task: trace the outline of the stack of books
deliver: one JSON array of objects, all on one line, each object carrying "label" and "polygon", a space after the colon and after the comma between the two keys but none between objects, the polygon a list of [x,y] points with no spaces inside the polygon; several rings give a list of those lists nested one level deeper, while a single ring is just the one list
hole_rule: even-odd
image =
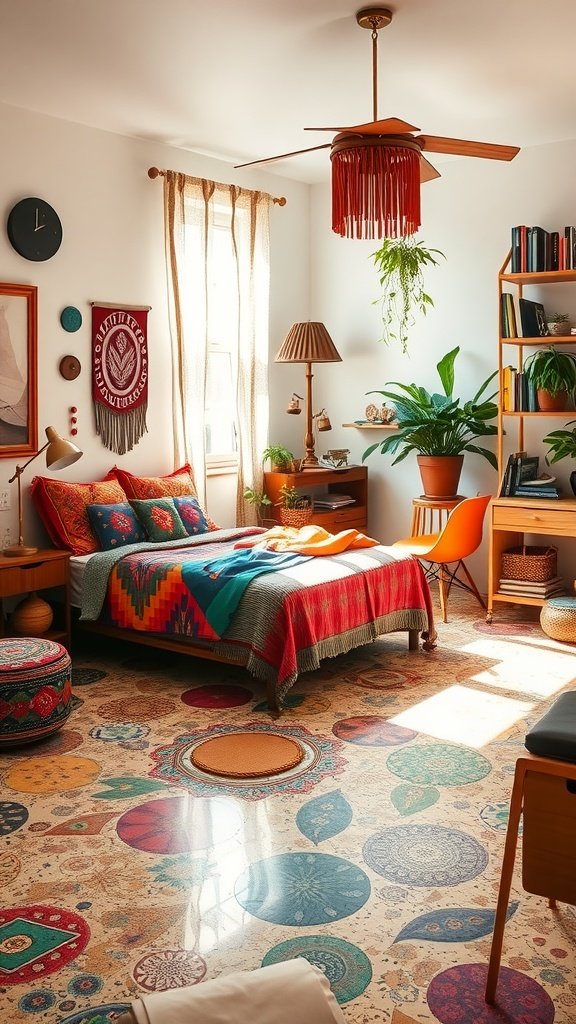
[{"label": "stack of books", "polygon": [[504,578],[500,579],[498,588],[501,593],[510,595],[539,598],[544,600],[552,596],[556,596],[565,592],[565,586],[564,581],[560,576],[555,576],[548,580],[541,582]]},{"label": "stack of books", "polygon": [[553,476],[546,474],[538,475],[539,461],[538,456],[530,456],[525,452],[517,452],[510,455],[502,481],[499,497],[547,498],[556,499],[560,497],[560,491]]},{"label": "stack of books", "polygon": [[314,495],[314,508],[321,509],[337,510],[348,505],[355,504],[355,498],[349,495],[332,493]]},{"label": "stack of books", "polygon": [[576,269],[576,226],[565,226],[563,230],[549,232],[539,226],[518,225],[511,228],[512,253],[511,258],[511,273],[519,273]]}]

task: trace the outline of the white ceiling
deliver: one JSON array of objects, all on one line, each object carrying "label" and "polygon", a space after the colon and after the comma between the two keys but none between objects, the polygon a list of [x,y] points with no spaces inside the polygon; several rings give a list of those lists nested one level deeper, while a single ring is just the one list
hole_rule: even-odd
[{"label": "white ceiling", "polygon": [[[372,119],[371,34],[357,26],[354,13],[363,5],[352,0],[0,0],[0,100],[12,105],[110,131],[165,143],[236,163],[329,142],[331,135],[304,131],[304,126],[353,124]],[[576,0],[483,0],[390,0],[394,20],[379,36],[379,117],[400,116],[429,134],[524,146],[576,138],[576,75],[575,70]],[[329,150],[268,165],[266,170],[311,183],[329,179]]]}]

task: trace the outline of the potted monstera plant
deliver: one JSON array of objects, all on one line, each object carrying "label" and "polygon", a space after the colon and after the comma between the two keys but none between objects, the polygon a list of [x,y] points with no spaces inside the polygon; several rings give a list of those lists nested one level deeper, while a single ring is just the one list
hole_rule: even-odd
[{"label": "potted monstera plant", "polygon": [[[485,394],[498,371],[494,371],[482,384],[472,399],[464,402],[454,396],[454,364],[460,350],[459,345],[447,353],[436,366],[444,393],[431,393],[420,385],[388,382],[385,390],[374,392],[394,402],[398,427],[383,440],[370,446],[363,454],[363,461],[378,449],[381,454],[395,455],[392,466],[402,461],[412,453],[416,453],[425,495],[431,498],[449,498],[456,496],[465,452],[480,454],[497,470],[497,459],[493,452],[475,443],[478,438],[497,434],[497,427],[492,421],[497,417],[498,409],[493,400],[497,392],[489,396]],[[388,390],[388,385],[393,385],[397,390]]]}]

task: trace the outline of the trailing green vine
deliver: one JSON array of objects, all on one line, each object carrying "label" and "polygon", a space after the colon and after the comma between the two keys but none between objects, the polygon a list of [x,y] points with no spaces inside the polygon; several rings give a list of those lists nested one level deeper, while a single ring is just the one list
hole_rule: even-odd
[{"label": "trailing green vine", "polygon": [[383,291],[381,298],[374,301],[382,305],[383,341],[387,344],[394,341],[399,341],[404,353],[408,351],[408,330],[415,322],[415,313],[419,312],[426,315],[428,308],[434,304],[432,298],[424,289],[424,277],[423,270],[429,265],[438,266],[438,260],[434,257],[446,258],[440,250],[427,248],[423,243],[418,243],[414,235],[401,238],[384,239],[380,248],[371,254],[379,274],[379,281]]}]

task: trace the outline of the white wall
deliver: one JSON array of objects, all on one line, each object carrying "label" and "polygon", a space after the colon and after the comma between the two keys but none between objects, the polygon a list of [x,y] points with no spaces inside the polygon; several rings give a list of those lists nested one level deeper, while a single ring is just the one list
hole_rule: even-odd
[{"label": "white wall", "polygon": [[[436,305],[410,332],[409,355],[378,341],[381,334],[378,306],[372,304],[379,294],[378,278],[370,256],[378,243],[343,239],[330,232],[330,186],[313,187],[311,205],[311,318],[325,321],[344,362],[315,367],[315,410],[326,404],[333,426],[332,432],[320,435],[319,450],[329,447],[350,447],[351,461],[360,462],[363,451],[380,436],[376,432],[341,428],[339,424],[363,417],[369,389],[381,389],[391,379],[415,382],[433,390],[437,381],[436,362],[456,344],[462,349],[456,364],[456,389],[461,398],[472,398],[481,382],[497,367],[497,276],[510,245],[510,226],[517,224],[538,224],[552,231],[576,222],[576,200],[573,169],[576,158],[576,141],[525,150],[511,163],[460,158],[437,164],[443,177],[422,186],[422,227],[418,237],[444,253],[447,259],[426,274],[426,283]],[[369,457],[370,531],[387,543],[409,533],[412,497],[422,492],[415,457],[391,468],[392,458],[376,453]],[[494,493],[497,486],[496,474],[481,456],[467,455],[460,487],[462,494]],[[543,302],[549,311],[557,308],[571,313],[576,324],[576,286],[566,285],[530,291],[530,296]],[[544,433],[559,427],[559,420],[538,421],[526,439],[529,451],[544,456],[545,450],[539,442]],[[275,419],[276,439],[301,444],[295,416]],[[561,569],[569,580],[576,570],[576,544],[565,541]],[[487,541],[471,563],[478,580],[485,586]],[[568,461],[558,464],[557,473],[569,495],[568,475],[573,466]],[[515,362],[516,352],[509,347],[507,362]],[[281,398],[297,381],[293,375]]]},{"label": "white wall", "polygon": [[[0,233],[0,281],[38,285],[39,313],[38,346],[39,386],[38,402],[39,444],[43,444],[43,428],[50,423],[67,437],[69,406],[78,407],[78,442],[84,458],[58,476],[73,480],[99,479],[116,462],[133,471],[151,475],[174,469],[171,422],[171,373],[164,252],[162,181],[149,179],[146,172],[151,165],[261,189],[287,197],[287,206],[271,208],[271,339],[287,332],[297,309],[299,316],[307,315],[309,280],[308,222],[309,189],[305,185],[253,170],[237,173],[230,165],[169,147],[128,138],[0,105],[0,135],[2,139],[2,211],[4,222],[12,206],[24,196],[40,196],[58,211],[63,225],[63,243],[58,253],[46,263],[27,262],[11,248],[5,230]],[[148,432],[133,451],[120,458],[104,448],[94,429],[91,389],[90,300],[152,305],[149,317],[149,379]],[[230,526],[234,512],[229,490],[217,479],[207,500],[213,517]],[[77,333],[66,333],[59,324],[60,311],[67,305],[77,306],[83,314],[83,325]],[[65,382],[57,370],[62,355],[74,354],[82,361],[82,374],[73,382]],[[0,541],[8,528],[17,535],[16,492],[13,484],[11,510],[0,513]],[[43,540],[34,512],[27,508],[25,522],[26,539]],[[22,478],[25,489],[34,475],[47,473],[42,455]],[[12,476],[14,461],[5,459],[0,462],[0,487]]]}]

